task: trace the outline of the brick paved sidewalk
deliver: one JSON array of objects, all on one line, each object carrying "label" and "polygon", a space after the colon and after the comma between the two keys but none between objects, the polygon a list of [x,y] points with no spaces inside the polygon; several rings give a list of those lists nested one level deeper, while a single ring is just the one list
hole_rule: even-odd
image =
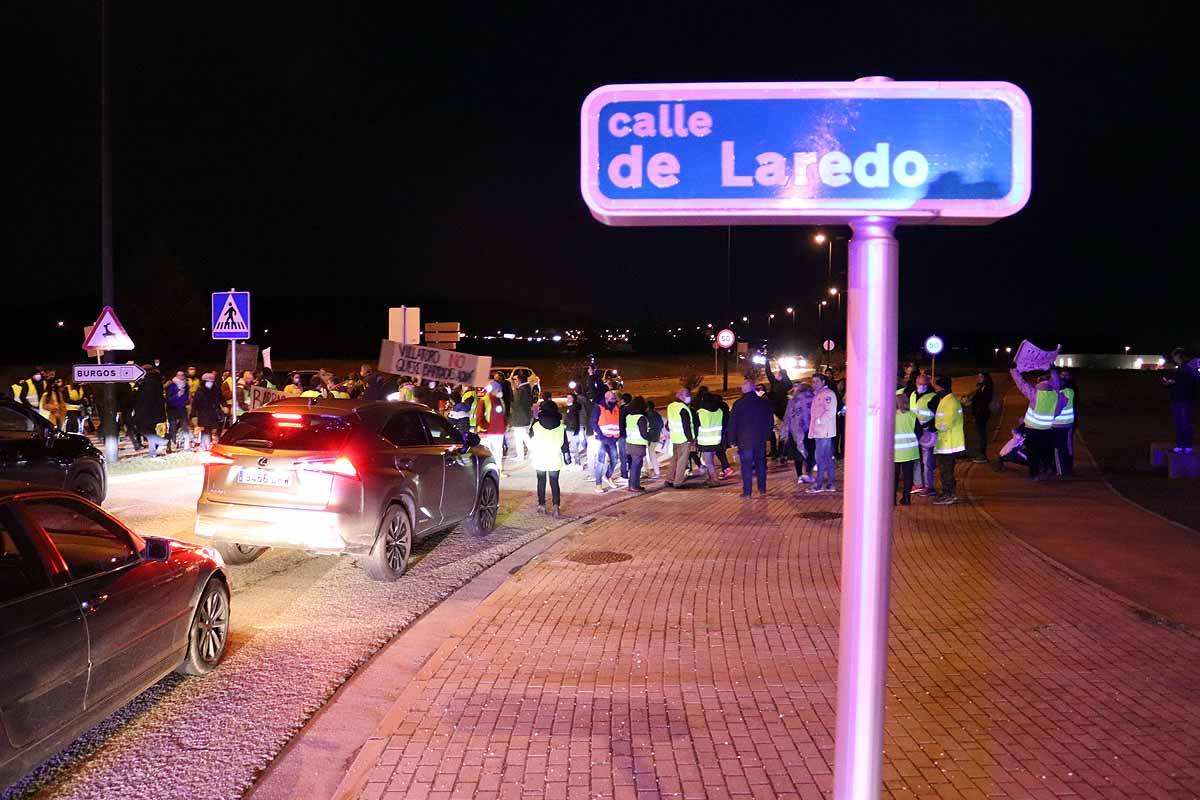
[{"label": "brick paved sidewalk", "polygon": [[[786,472],[775,471],[768,499],[741,500],[737,488],[661,493],[599,513],[585,533],[523,570],[479,607],[461,639],[449,641],[426,664],[389,718],[397,723],[379,760],[355,793],[365,798],[829,797],[833,754],[839,557],[840,496],[798,494]],[[1155,624],[1115,596],[1065,572],[987,521],[972,505],[914,506],[896,513],[885,748],[885,797],[1172,798],[1200,795],[1200,639],[1187,630]],[[589,565],[594,552],[615,552],[627,560]]]}]

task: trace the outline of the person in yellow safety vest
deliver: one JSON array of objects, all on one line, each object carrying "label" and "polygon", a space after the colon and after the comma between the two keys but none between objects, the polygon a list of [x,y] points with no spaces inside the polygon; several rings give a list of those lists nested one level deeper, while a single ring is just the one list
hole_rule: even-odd
[{"label": "person in yellow safety vest", "polygon": [[34,367],[28,377],[12,385],[13,399],[41,413],[41,397],[46,389],[46,383],[43,378],[44,374],[42,367]]},{"label": "person in yellow safety vest", "polygon": [[950,505],[957,501],[956,492],[955,463],[959,454],[965,451],[965,441],[963,409],[958,397],[953,394],[951,376],[943,375],[935,379],[938,389],[936,406],[934,406],[936,438],[935,453],[941,476],[942,491],[933,502],[937,505]]},{"label": "person in yellow safety vest", "polygon": [[317,398],[328,396],[325,382],[319,374],[311,376],[310,385],[308,389],[299,394],[300,397]]},{"label": "person in yellow safety vest", "polygon": [[1048,378],[1043,378],[1033,385],[1026,381],[1014,364],[1009,372],[1016,386],[1029,403],[1023,421],[1025,429],[1025,443],[1030,480],[1041,480],[1044,472],[1051,470],[1054,438],[1053,423],[1066,399],[1055,389]]},{"label": "person in yellow safety vest", "polygon": [[403,402],[416,402],[415,387],[411,380],[412,379],[405,379],[399,389],[399,400]]},{"label": "person in yellow safety vest", "polygon": [[293,373],[289,382],[283,389],[284,395],[290,397],[301,396],[305,390],[302,384],[303,377],[300,373]]},{"label": "person in yellow safety vest", "polygon": [[911,410],[909,401],[903,389],[897,391],[896,400],[894,443],[895,477],[897,487],[902,489],[900,505],[910,506],[914,475],[914,468],[920,457],[920,450],[917,433],[918,425],[916,412]]},{"label": "person in yellow safety vest", "polygon": [[1050,379],[1051,386],[1058,391],[1060,398],[1052,424],[1053,443],[1057,472],[1061,477],[1071,477],[1073,473],[1073,437],[1075,422],[1076,391],[1069,371],[1052,369]]},{"label": "person in yellow safety vest", "polygon": [[934,429],[934,415],[930,405],[935,396],[929,377],[925,372],[919,372],[915,380],[915,389],[909,396],[910,409],[916,414],[918,423],[917,433],[920,445],[920,456],[914,477],[914,486],[918,495],[931,496],[935,494],[934,467],[934,445],[936,435]]},{"label": "person in yellow safety vest", "polygon": [[650,442],[649,420],[646,414],[646,400],[641,396],[636,396],[628,404],[622,421],[625,431],[626,448],[631,462],[629,469],[629,491],[637,493],[646,491],[641,485],[642,468]]},{"label": "person in yellow safety vest", "polygon": [[85,396],[84,387],[68,382],[64,385],[64,399],[66,406],[66,418],[65,429],[72,433],[83,433],[82,413]]},{"label": "person in yellow safety vest", "polygon": [[537,513],[542,514],[546,513],[546,483],[549,478],[552,503],[552,515],[557,518],[561,515],[560,507],[561,497],[559,477],[565,463],[563,453],[566,447],[566,429],[560,413],[554,405],[542,407],[537,417],[529,426],[527,439],[530,461],[536,473]]},{"label": "person in yellow safety vest", "polygon": [[695,446],[696,420],[690,407],[691,395],[687,388],[681,388],[676,392],[675,400],[667,406],[667,427],[672,448],[669,478],[665,485],[673,488],[682,489],[686,480],[686,472],[691,454]]},{"label": "person in yellow safety vest", "polygon": [[725,413],[716,394],[706,393],[700,398],[696,414],[699,423],[696,438],[696,446],[701,455],[701,460],[706,479],[705,486],[717,486],[720,482],[715,462],[716,452],[721,446],[722,435],[725,424]]}]

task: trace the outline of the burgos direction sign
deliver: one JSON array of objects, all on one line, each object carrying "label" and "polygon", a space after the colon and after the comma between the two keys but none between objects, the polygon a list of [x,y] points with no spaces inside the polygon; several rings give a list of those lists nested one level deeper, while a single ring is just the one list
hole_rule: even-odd
[{"label": "burgos direction sign", "polygon": [[594,217],[609,225],[816,224],[872,215],[892,217],[905,224],[985,224],[1021,210],[1031,190],[1031,108],[1020,88],[1007,82],[896,82],[867,80],[853,82],[608,85],[591,92],[582,107],[581,189]]}]

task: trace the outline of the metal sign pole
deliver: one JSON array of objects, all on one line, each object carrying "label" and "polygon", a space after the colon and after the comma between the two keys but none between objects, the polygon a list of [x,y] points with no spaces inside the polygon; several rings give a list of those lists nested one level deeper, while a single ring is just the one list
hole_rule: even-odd
[{"label": "metal sign pole", "polygon": [[853,219],[849,255],[847,375],[846,472],[844,494],[834,791],[835,800],[877,800],[882,786],[881,772],[889,594],[890,534],[894,480],[893,453],[898,302],[898,243],[893,234],[896,220],[882,217]]},{"label": "metal sign pole", "polygon": [[[231,385],[231,418],[233,423],[237,423],[238,411],[238,376],[236,362],[236,348],[237,340],[233,338],[230,343]],[[231,295],[235,290],[231,286]]]}]

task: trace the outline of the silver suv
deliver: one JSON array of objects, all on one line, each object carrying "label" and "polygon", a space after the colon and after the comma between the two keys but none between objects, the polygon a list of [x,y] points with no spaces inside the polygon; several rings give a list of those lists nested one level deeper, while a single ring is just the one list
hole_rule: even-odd
[{"label": "silver suv", "polygon": [[248,563],[270,546],[355,556],[370,578],[395,581],[405,571],[414,539],[463,524],[469,534],[484,535],[495,529],[499,505],[499,470],[494,458],[473,433],[465,437],[447,421],[419,404],[291,397],[242,416],[205,457],[204,487],[197,505],[196,536],[212,542],[228,564]]}]

